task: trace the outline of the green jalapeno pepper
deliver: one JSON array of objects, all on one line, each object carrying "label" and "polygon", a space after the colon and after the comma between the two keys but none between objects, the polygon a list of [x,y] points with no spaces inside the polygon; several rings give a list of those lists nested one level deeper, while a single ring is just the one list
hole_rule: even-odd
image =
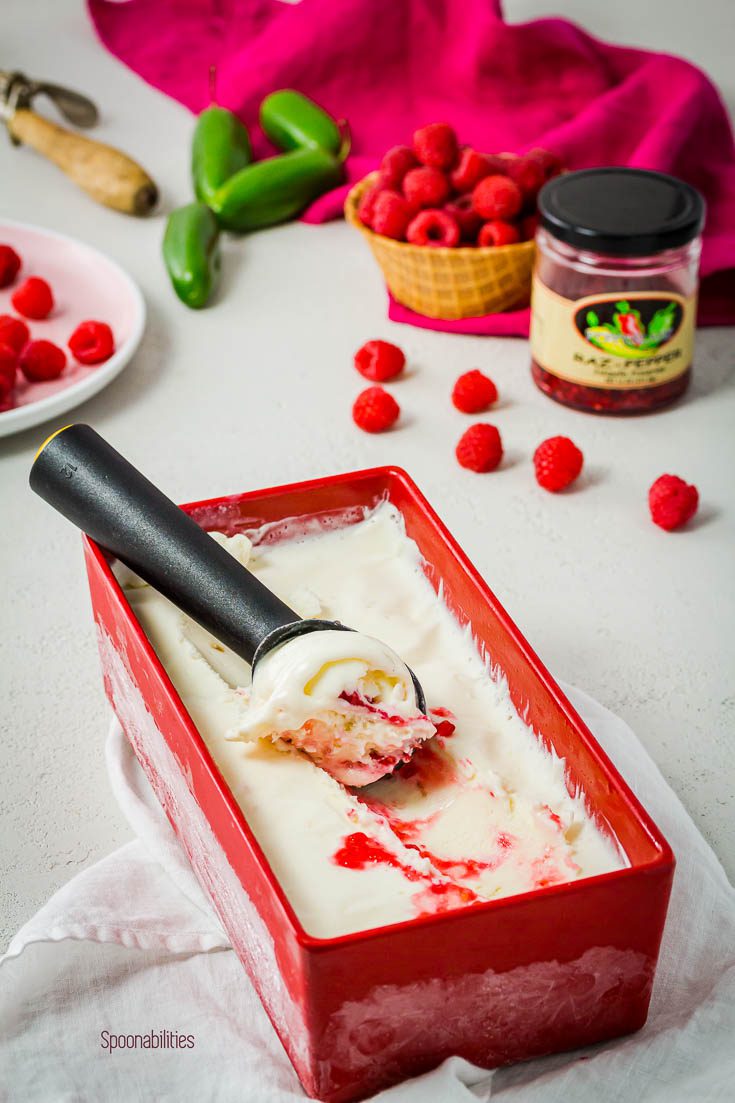
[{"label": "green jalapeno pepper", "polygon": [[192,147],[192,176],[195,194],[200,201],[208,204],[217,190],[229,177],[252,162],[252,149],[247,129],[231,111],[212,104],[199,115],[194,132]]},{"label": "green jalapeno pepper", "polygon": [[174,289],[181,301],[191,308],[202,308],[209,299],[215,287],[220,271],[219,230],[216,218],[210,209],[202,203],[194,202],[172,211],[168,219],[163,241],[163,256]]},{"label": "green jalapeno pepper", "polygon": [[315,198],[339,184],[342,179],[342,164],[335,156],[318,147],[300,149],[252,164],[229,178],[215,194],[211,205],[221,225],[228,229],[242,232],[260,229],[295,217]]},{"label": "green jalapeno pepper", "polygon": [[281,150],[289,151],[301,148],[319,147],[335,155],[339,153],[343,144],[343,134],[334,119],[315,103],[297,91],[285,89],[271,94],[264,99],[260,108],[260,124],[267,137]]}]

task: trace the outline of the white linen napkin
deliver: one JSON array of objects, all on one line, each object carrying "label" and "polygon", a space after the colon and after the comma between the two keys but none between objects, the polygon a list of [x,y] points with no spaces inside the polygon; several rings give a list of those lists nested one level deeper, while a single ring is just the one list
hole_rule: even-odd
[{"label": "white linen napkin", "polygon": [[[303,1091],[251,985],[202,891],[118,724],[113,722],[105,749],[112,789],[137,838],[72,879],[16,934],[0,966],[0,1099],[21,1103],[281,1103],[304,1099]],[[510,1103],[660,1103],[731,1103],[735,1098],[735,893],[718,861],[628,725],[579,690],[566,687],[572,701],[668,839],[677,856],[677,869],[648,1023],[634,1036],[488,1073],[454,1057],[432,1072],[373,1097],[381,1103],[474,1103],[499,1098]],[[111,1049],[111,1037],[124,1034],[149,1035],[153,1049]],[[186,1048],[160,1048],[176,1036]]]}]

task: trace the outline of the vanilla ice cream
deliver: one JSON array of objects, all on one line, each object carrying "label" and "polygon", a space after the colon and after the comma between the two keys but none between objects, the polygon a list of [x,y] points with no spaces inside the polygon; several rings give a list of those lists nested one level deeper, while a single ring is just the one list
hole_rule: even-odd
[{"label": "vanilla ice cream", "polygon": [[[332,937],[618,869],[627,864],[623,853],[587,812],[583,793],[568,791],[564,761],[547,749],[516,713],[504,681],[494,678],[478,652],[469,629],[461,628],[424,576],[419,550],[405,534],[400,514],[386,501],[357,522],[314,532],[314,525],[289,524],[290,538],[274,542],[268,529],[217,539],[300,615],[340,621],[358,632],[333,632],[320,650],[315,638],[332,632],[312,633],[276,648],[258,664],[252,688],[249,667],[150,587],[119,567],[126,595],[264,851],[306,931],[317,937]],[[396,718],[406,720],[411,739],[428,737],[405,765],[366,788],[349,788],[316,764],[319,759],[345,782],[364,786],[365,775],[351,775],[349,763],[379,761],[388,751],[403,759]],[[321,731],[311,747],[302,725],[316,716],[337,726],[339,747],[325,742]],[[426,693],[429,718],[417,714],[406,662],[417,675]],[[353,715],[368,702],[389,718],[381,731],[381,715]],[[276,727],[292,741],[271,738]]]}]

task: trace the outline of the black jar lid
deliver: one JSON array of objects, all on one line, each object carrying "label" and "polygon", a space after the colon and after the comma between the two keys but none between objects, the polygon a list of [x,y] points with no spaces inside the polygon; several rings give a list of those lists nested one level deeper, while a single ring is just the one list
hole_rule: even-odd
[{"label": "black jar lid", "polygon": [[675,177],[653,171],[621,167],[609,167],[584,170],[566,173],[551,180],[541,189],[538,202],[541,225],[554,237],[576,248],[614,256],[645,256],[686,244],[700,233],[704,221],[705,205],[703,198],[696,189]]}]

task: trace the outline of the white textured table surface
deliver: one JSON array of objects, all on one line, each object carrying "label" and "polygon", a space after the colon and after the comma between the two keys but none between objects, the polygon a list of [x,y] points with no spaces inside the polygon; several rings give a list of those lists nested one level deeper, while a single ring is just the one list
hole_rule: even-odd
[{"label": "white textured table surface", "polygon": [[[158,255],[164,219],[132,220],[97,207],[36,155],[0,141],[3,214],[74,234],[111,254],[139,281],[149,305],[149,324],[139,354],[118,380],[72,415],[93,424],[177,500],[190,500],[385,462],[399,463],[412,473],[554,674],[586,689],[632,725],[733,877],[735,869],[732,811],[735,702],[735,494],[735,366],[731,331],[699,332],[694,385],[684,403],[664,414],[631,420],[594,418],[551,404],[530,382],[527,342],[439,335],[387,323],[382,286],[366,249],[346,225],[282,227],[226,246],[224,283],[218,305],[202,313],[189,312],[172,296]],[[2,598],[0,605],[0,946],[58,885],[127,839],[128,830],[110,796],[102,757],[109,712],[102,691],[78,535],[26,489],[33,452],[53,424],[0,441]],[[2,64],[85,89],[99,101],[104,117],[98,136],[133,152],[161,184],[164,208],[188,199],[189,114],[128,73],[97,45],[78,2],[4,0]],[[556,4],[600,34],[624,35],[634,25],[638,44],[683,51],[728,82],[721,30],[728,4],[704,3],[713,17],[694,26],[676,16],[679,4],[620,2],[605,22],[596,3]],[[496,474],[478,477],[457,468],[452,447],[467,421],[450,406],[447,393],[457,373],[480,366],[495,378],[503,400],[492,418],[503,432],[508,459]],[[408,354],[412,371],[394,390],[405,411],[401,430],[372,439],[351,424],[349,406],[361,386],[350,359],[363,340],[379,336],[397,340]],[[535,486],[529,457],[541,438],[559,433],[571,435],[586,453],[586,473],[574,493],[553,497]],[[677,472],[699,486],[703,501],[697,521],[685,533],[666,535],[647,517],[646,488],[663,471]],[[517,0],[508,9],[516,20],[543,12],[543,3]],[[660,41],[663,15],[670,40]]]}]

